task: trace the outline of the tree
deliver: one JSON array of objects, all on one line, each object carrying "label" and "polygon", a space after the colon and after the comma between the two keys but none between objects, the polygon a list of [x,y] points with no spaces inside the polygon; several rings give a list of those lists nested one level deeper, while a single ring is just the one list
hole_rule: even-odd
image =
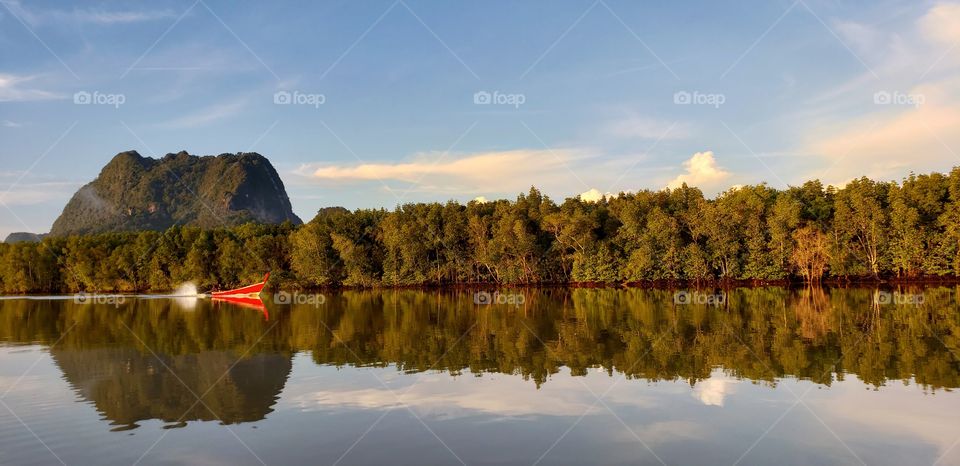
[{"label": "tree", "polygon": [[815,226],[808,225],[793,232],[792,236],[795,246],[791,254],[790,261],[797,269],[805,281],[813,283],[819,282],[824,275],[829,261],[829,239]]},{"label": "tree", "polygon": [[672,280],[681,278],[683,273],[683,247],[679,222],[659,207],[655,207],[648,216],[646,225],[640,238],[640,247],[632,253],[628,266],[628,270],[634,270],[639,278],[658,280]]},{"label": "tree", "polygon": [[242,283],[242,277],[244,272],[245,264],[250,261],[246,254],[250,253],[234,238],[226,235],[217,241],[217,254],[216,252],[218,282],[226,287],[235,287]]},{"label": "tree", "polygon": [[217,248],[213,238],[213,234],[208,231],[201,231],[191,245],[187,253],[185,266],[189,276],[194,277],[194,281],[197,286],[201,288],[213,287],[219,283],[217,276],[216,254]]},{"label": "tree", "polygon": [[720,279],[731,279],[737,276],[740,266],[741,241],[742,236],[737,224],[734,212],[728,204],[711,203],[704,201],[700,209],[703,213],[701,230],[706,238],[706,250],[713,268],[717,270]]},{"label": "tree", "polygon": [[920,274],[924,260],[926,236],[920,226],[921,219],[917,209],[909,205],[904,190],[894,184],[890,186],[890,220],[889,247],[890,257],[894,271],[897,276],[913,277]]},{"label": "tree", "polygon": [[886,209],[886,186],[863,177],[851,182],[837,193],[834,227],[840,234],[843,241],[835,246],[839,248],[850,248],[859,259],[863,269],[875,277],[879,276],[885,257],[888,237],[887,230],[889,223],[889,216]]},{"label": "tree", "polygon": [[596,218],[588,213],[583,203],[578,199],[571,199],[564,203],[560,210],[546,215],[543,222],[543,228],[553,236],[555,247],[559,252],[561,264],[561,269],[565,278],[569,278],[575,262],[584,260],[588,253],[588,249],[594,246],[594,231],[600,226]]},{"label": "tree", "polygon": [[790,275],[790,262],[795,244],[792,234],[800,224],[802,212],[802,203],[793,196],[791,191],[778,193],[767,221],[767,227],[770,238],[770,248],[773,262],[776,268],[776,278],[782,278]]},{"label": "tree", "polygon": [[334,248],[329,228],[320,221],[312,221],[291,233],[290,237],[291,247],[291,264],[292,270],[306,286],[326,286],[336,284],[339,276],[337,269],[341,262]]},{"label": "tree", "polygon": [[951,273],[955,276],[960,276],[960,166],[952,170],[947,180],[948,192],[947,200],[944,204],[943,212],[939,215],[936,224],[938,228],[936,236],[933,241],[935,245],[935,260],[931,262],[931,267],[940,274]]},{"label": "tree", "polygon": [[742,244],[739,275],[742,279],[772,279],[781,277],[775,254],[772,250],[768,217],[776,196],[776,191],[762,184],[754,186],[746,186],[730,190],[722,195],[717,202],[719,208],[729,212],[732,224],[736,228],[735,232]]}]

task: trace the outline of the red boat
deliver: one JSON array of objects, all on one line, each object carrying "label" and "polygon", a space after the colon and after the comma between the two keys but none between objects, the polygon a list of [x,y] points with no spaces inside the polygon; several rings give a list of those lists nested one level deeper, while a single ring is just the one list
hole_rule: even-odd
[{"label": "red boat", "polygon": [[210,292],[211,297],[216,298],[241,297],[258,297],[262,291],[266,284],[270,274],[268,272],[261,282],[243,287],[225,291]]}]

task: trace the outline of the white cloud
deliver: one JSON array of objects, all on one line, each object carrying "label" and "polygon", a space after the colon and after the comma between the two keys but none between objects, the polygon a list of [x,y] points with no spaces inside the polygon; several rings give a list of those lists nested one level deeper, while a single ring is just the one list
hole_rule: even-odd
[{"label": "white cloud", "polygon": [[21,76],[10,74],[4,74],[0,73],[0,102],[15,101],[31,101],[59,99],[64,97],[55,93],[26,86],[31,81],[36,80],[37,76]]},{"label": "white cloud", "polygon": [[898,18],[890,23],[906,25],[900,29],[852,22],[840,22],[835,24],[835,28],[842,37],[844,42],[853,48],[857,57],[865,62],[869,68],[861,75],[841,86],[855,92],[862,89],[848,87],[857,81],[871,87],[879,84],[914,83],[935,64],[942,70],[960,65],[960,50],[953,48],[960,40],[960,4],[941,3],[930,8],[914,22],[904,22]]},{"label": "white cloud", "polygon": [[177,16],[172,10],[136,11],[113,11],[91,10],[75,10],[71,13],[67,13],[65,17],[80,22],[84,22],[100,24],[111,24],[134,23],[174,18]]},{"label": "white cloud", "polygon": [[246,106],[246,101],[236,101],[218,104],[203,108],[196,112],[157,124],[157,127],[172,129],[191,128],[205,125],[238,115],[242,109]]},{"label": "white cloud", "polygon": [[65,204],[70,197],[78,188],[82,183],[76,182],[54,181],[42,182],[24,183],[13,186],[13,189],[8,192],[9,186],[4,186],[0,185],[0,202],[8,206],[29,205],[34,205],[54,201],[59,201]]},{"label": "white cloud", "polygon": [[[859,25],[847,25],[840,31],[869,62],[878,64],[875,71],[884,79],[880,81],[868,73],[851,80],[818,99],[829,104],[821,112],[822,116],[808,128],[803,151],[821,156],[826,169],[803,174],[803,178],[821,178],[825,182],[839,186],[860,175],[880,179],[897,179],[912,171],[921,172],[947,169],[960,163],[960,58],[960,49],[954,47],[960,40],[960,4],[940,3],[930,8],[906,30],[892,31]],[[923,105],[874,104],[874,98],[880,91],[887,95],[920,96]],[[838,119],[832,116],[850,100],[861,109],[866,105],[867,111]],[[920,77],[926,77],[924,81],[917,83]]]},{"label": "white cloud", "polygon": [[929,40],[936,42],[949,47],[956,45],[960,40],[960,4],[952,3],[940,3],[929,10],[927,13],[919,22],[920,29]]},{"label": "white cloud", "polygon": [[682,163],[687,172],[676,177],[667,184],[667,188],[675,189],[680,187],[684,183],[694,187],[705,188],[717,188],[732,175],[728,172],[717,165],[713,151],[697,152],[688,160]]},{"label": "white cloud", "polygon": [[0,120],[0,126],[8,128],[18,128],[24,126],[20,123],[19,123],[9,120]]},{"label": "white cloud", "polygon": [[173,10],[112,11],[92,8],[84,9],[75,8],[73,10],[26,8],[18,1],[13,0],[4,2],[15,15],[31,26],[38,26],[48,24],[60,24],[67,23],[80,24],[85,23],[101,25],[138,23],[143,22],[176,18],[177,14]]},{"label": "white cloud", "polygon": [[604,195],[602,192],[595,188],[589,190],[580,194],[579,196],[582,201],[587,202],[597,202],[603,199]]},{"label": "white cloud", "polygon": [[879,31],[875,28],[868,25],[850,21],[839,21],[834,24],[834,29],[844,38],[844,42],[849,44],[859,50],[868,50],[875,49],[876,45],[883,39]]},{"label": "white cloud", "polygon": [[[845,43],[852,47],[857,57],[864,61],[869,69],[809,99],[810,104],[797,115],[826,127],[849,121],[850,112],[860,112],[871,107],[873,94],[879,91],[903,91],[918,85],[918,80],[928,78],[942,79],[955,76],[960,62],[960,47],[955,47],[960,39],[960,5],[942,3],[927,10],[914,22],[905,22],[898,17],[882,27],[854,22],[834,22],[835,28]],[[894,23],[906,25],[898,29],[891,28]]]},{"label": "white cloud", "polygon": [[886,179],[894,179],[904,175],[908,171],[944,170],[960,163],[956,150],[960,150],[960,100],[956,97],[960,87],[960,79],[915,88],[909,92],[925,96],[926,102],[918,108],[895,109],[881,109],[875,114],[863,116],[844,124],[834,124],[812,132],[809,143],[812,151],[824,157],[829,167],[826,172],[814,174],[829,183],[840,184],[859,176]]},{"label": "white cloud", "polygon": [[456,157],[452,154],[432,153],[423,153],[406,162],[367,163],[336,165],[323,165],[315,164],[302,166],[297,172],[316,180],[343,183],[353,183],[379,181],[385,183],[400,182],[411,186],[407,189],[415,191],[441,193],[511,193],[527,191],[532,184],[544,189],[568,190],[571,182],[576,182],[577,176],[571,167],[584,157],[581,151],[563,149],[549,150],[535,150],[519,149],[507,151],[472,153]]},{"label": "white cloud", "polygon": [[[193,88],[200,84],[201,89],[211,74],[226,74],[233,76],[245,71],[262,70],[262,66],[244,49],[231,46],[220,46],[207,42],[194,41],[171,47],[159,47],[151,51],[132,70],[148,71],[153,70],[163,70],[174,72],[176,81],[171,86],[161,87],[151,92],[149,96],[145,97],[148,101],[162,103],[179,99],[186,95],[196,95],[197,89]],[[292,86],[284,88],[275,87],[273,82],[268,85],[252,92],[273,94],[276,90],[297,89]]]},{"label": "white cloud", "polygon": [[487,203],[490,201],[484,196],[478,196],[473,199],[473,201],[474,201],[482,204]]},{"label": "white cloud", "polygon": [[[619,197],[619,193],[615,193],[609,192],[604,193],[599,190],[595,188],[591,188],[591,189],[585,192],[578,194],[580,199],[585,202],[599,202],[605,197],[608,199]],[[632,192],[631,190],[622,191],[626,193]]]},{"label": "white cloud", "polygon": [[691,132],[687,125],[675,121],[673,122],[664,121],[646,117],[636,116],[632,116],[627,118],[610,122],[605,129],[606,133],[616,137],[630,139],[647,139],[651,140],[670,139],[682,139],[690,136]]}]

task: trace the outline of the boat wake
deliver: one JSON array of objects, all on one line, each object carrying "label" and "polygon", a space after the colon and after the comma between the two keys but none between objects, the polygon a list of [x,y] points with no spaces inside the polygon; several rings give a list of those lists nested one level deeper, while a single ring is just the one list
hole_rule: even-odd
[{"label": "boat wake", "polygon": [[[184,282],[177,287],[173,293],[165,294],[154,294],[96,293],[92,292],[78,293],[66,295],[24,295],[0,296],[0,300],[71,300],[82,294],[89,295],[94,295],[104,297],[116,297],[146,299],[158,299],[173,298],[179,301],[183,300],[191,300],[201,298],[209,298],[210,294],[199,293],[196,285],[192,282]],[[186,304],[186,301],[182,301],[182,304]]]},{"label": "boat wake", "polygon": [[196,286],[193,282],[184,282],[177,287],[172,293],[166,294],[143,294],[127,295],[131,297],[146,298],[209,298],[211,295],[204,293],[199,293]]},{"label": "boat wake", "polygon": [[174,296],[194,296],[198,295],[197,289],[196,285],[192,282],[184,282],[174,291]]}]

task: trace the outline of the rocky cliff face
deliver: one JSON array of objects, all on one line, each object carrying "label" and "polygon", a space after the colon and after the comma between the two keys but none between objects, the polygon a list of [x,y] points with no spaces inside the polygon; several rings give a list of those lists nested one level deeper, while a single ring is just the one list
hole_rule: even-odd
[{"label": "rocky cliff face", "polygon": [[39,234],[27,232],[13,232],[8,235],[4,242],[7,243],[34,242],[38,242],[42,240],[47,234]]},{"label": "rocky cliff face", "polygon": [[58,236],[116,231],[161,230],[177,225],[211,228],[234,225],[250,221],[269,223],[294,222],[303,223],[294,213],[280,177],[267,159],[256,153],[223,154],[218,156],[196,156],[183,152],[168,154],[159,160],[142,156],[135,151],[128,151],[116,155],[102,170],[98,177],[75,193],[53,226],[49,235]]}]

